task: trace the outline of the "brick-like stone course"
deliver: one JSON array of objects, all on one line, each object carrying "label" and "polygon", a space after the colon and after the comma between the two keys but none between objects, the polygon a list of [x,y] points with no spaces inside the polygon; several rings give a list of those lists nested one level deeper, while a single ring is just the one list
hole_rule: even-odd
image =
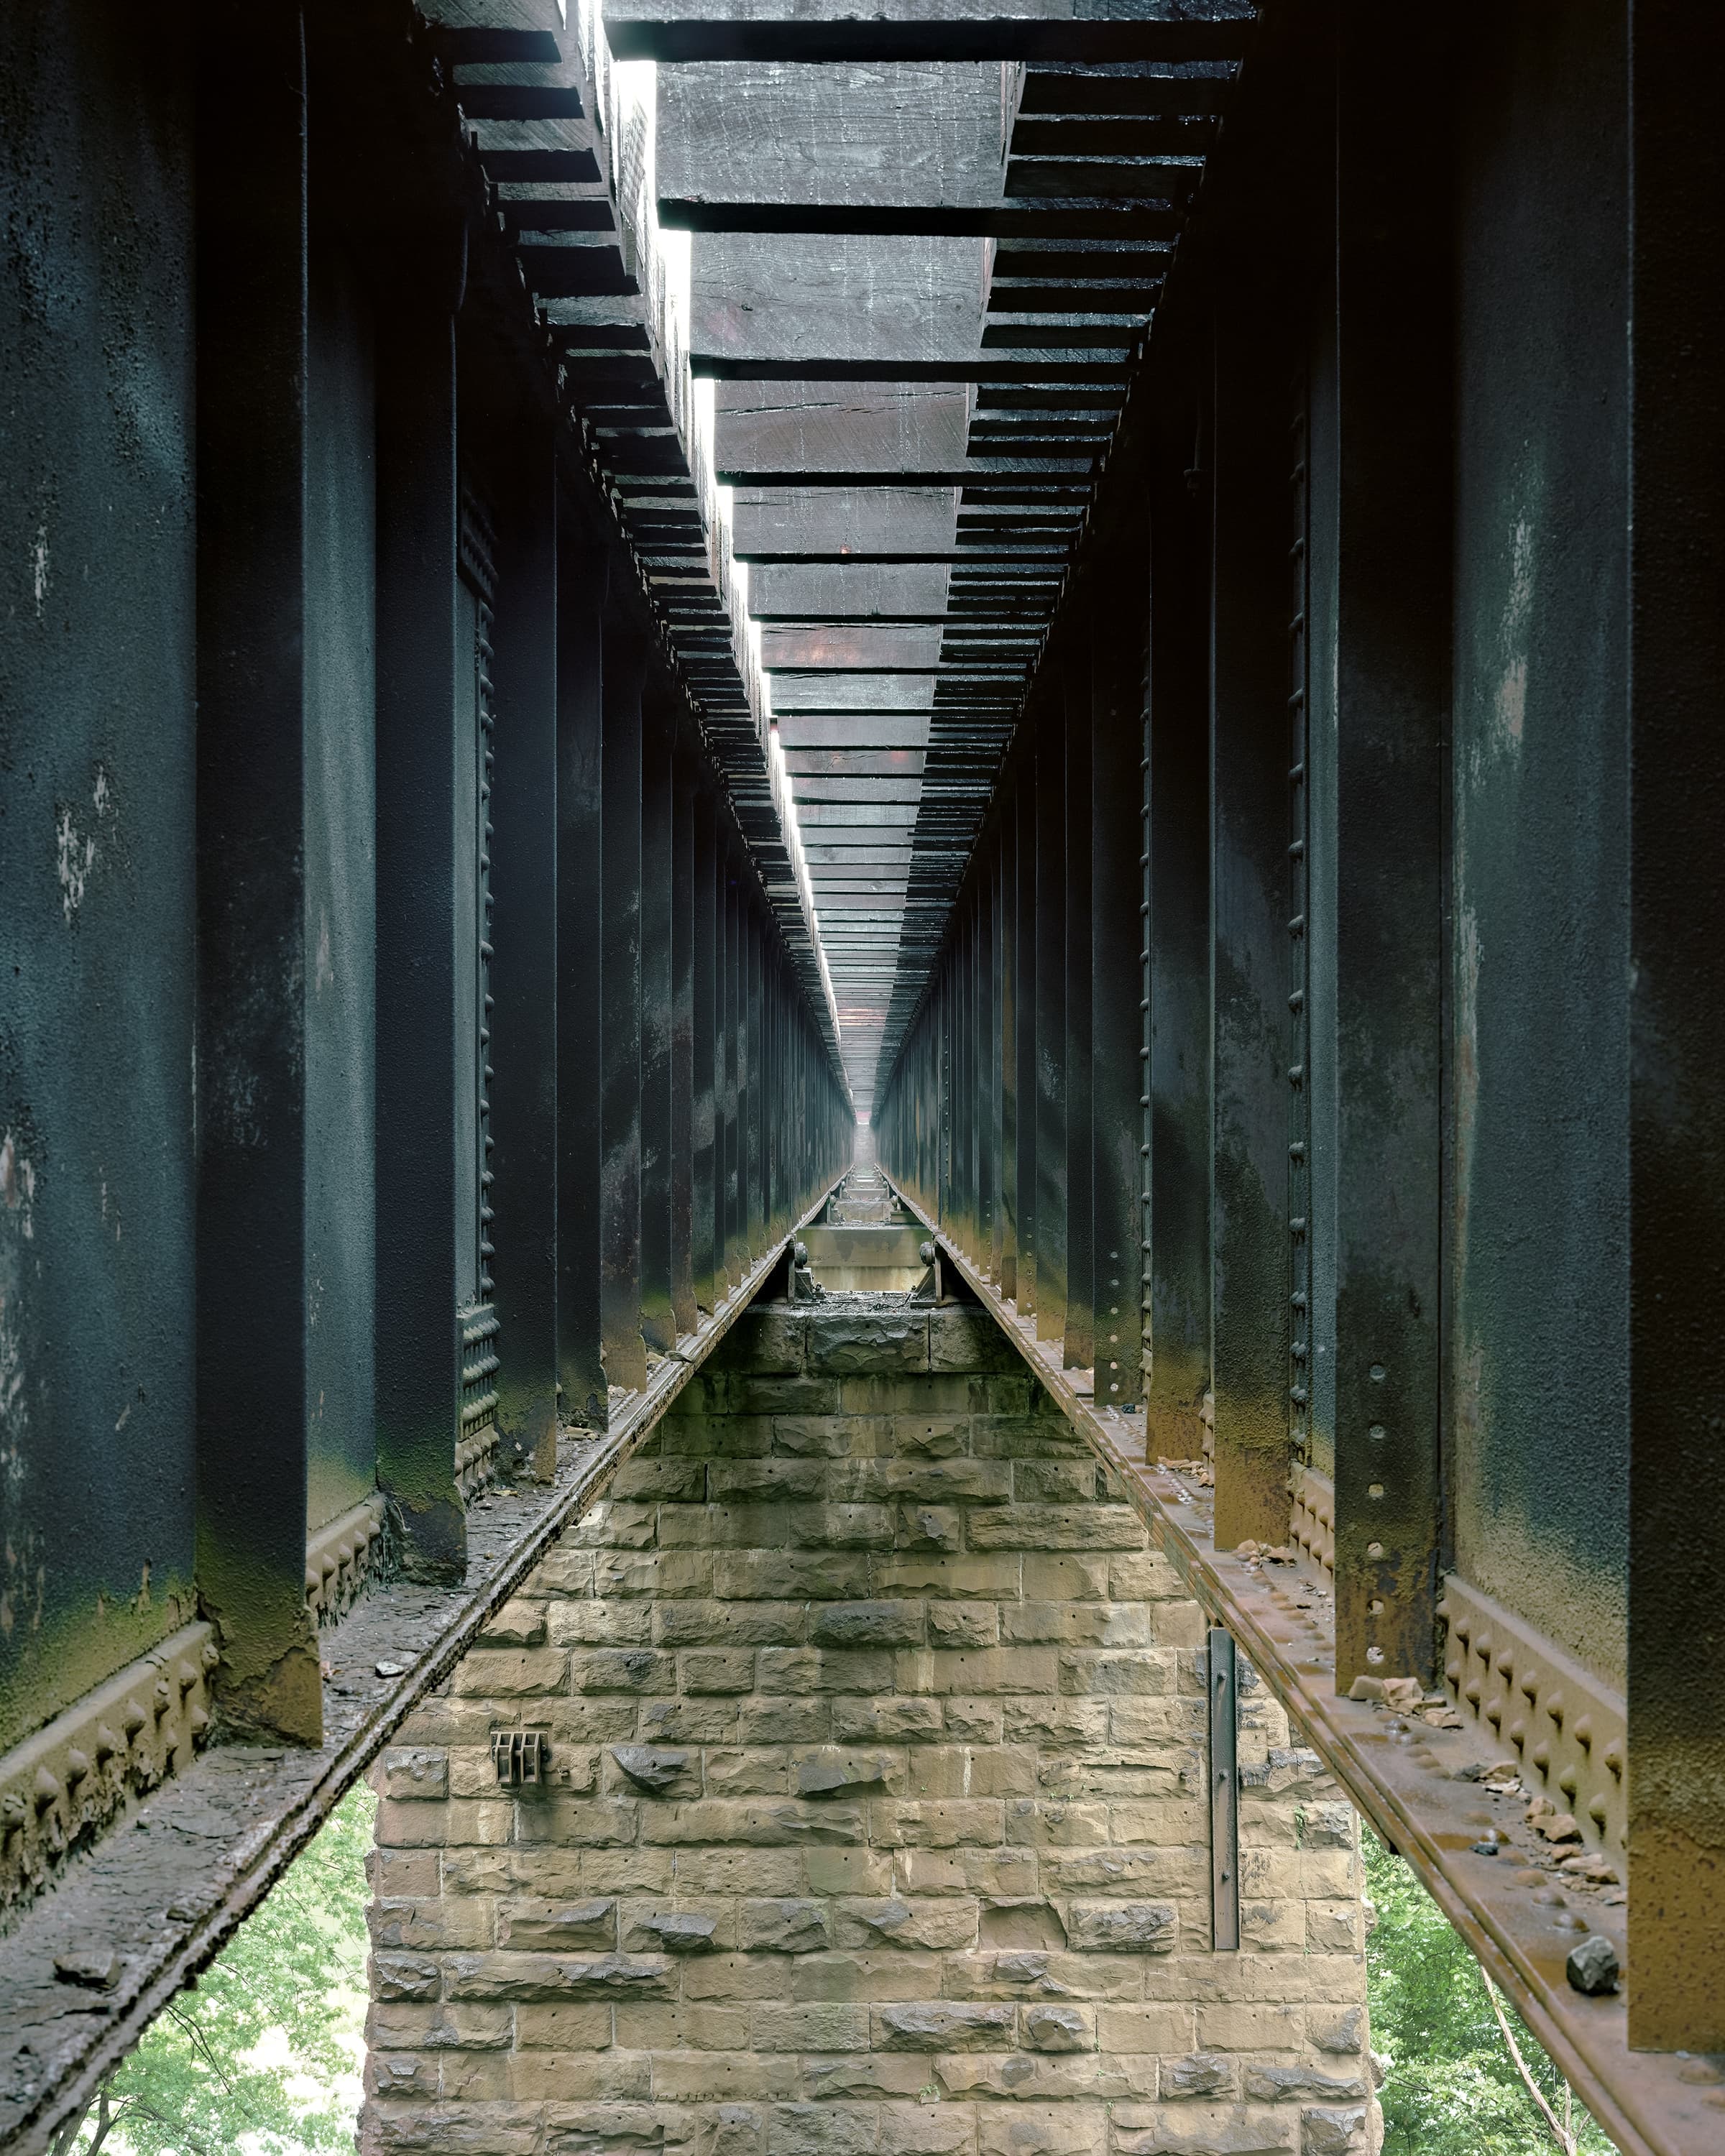
[{"label": "brick-like stone course", "polygon": [[[370,2046],[360,2147],[370,2156],[1356,2156],[1379,2138],[1367,2049],[1360,1871],[1353,1815],[1267,1695],[1242,1671],[1242,1951],[1210,1952],[1202,1616],[1118,1490],[983,1312],[955,1308],[878,1317],[834,1305],[750,1312],[602,1502],[569,1534],[379,1763]],[[550,1779],[541,1789],[500,1789],[488,1740],[512,1727],[547,1738]]]}]

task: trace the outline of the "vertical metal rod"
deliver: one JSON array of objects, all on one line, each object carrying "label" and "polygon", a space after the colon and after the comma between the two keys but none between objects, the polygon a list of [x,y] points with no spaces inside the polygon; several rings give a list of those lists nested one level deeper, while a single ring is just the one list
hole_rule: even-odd
[{"label": "vertical metal rod", "polygon": [[670,1188],[671,1300],[675,1327],[680,1335],[694,1332],[698,1322],[693,1264],[695,1054],[694,937],[695,798],[699,742],[685,722],[676,728],[673,746],[670,900],[671,909],[670,1158]]},{"label": "vertical metal rod", "polygon": [[1066,1297],[1063,1363],[1072,1369],[1093,1369],[1096,1361],[1096,1281],[1093,1168],[1092,943],[1092,693],[1088,598],[1071,606],[1072,621],[1063,667],[1065,921],[1065,987]]},{"label": "vertical metal rod", "polygon": [[1064,1341],[1067,1296],[1066,1089],[1066,972],[1065,906],[1065,712],[1057,680],[1041,698],[1035,721],[1037,1054],[1035,1062],[1037,1182],[1036,1332],[1040,1339]]},{"label": "vertical metal rod", "polygon": [[662,1354],[675,1345],[676,1326],[672,1301],[671,1240],[672,824],[672,737],[675,716],[670,685],[655,673],[643,701],[641,938],[641,1281],[643,1336],[648,1346]]},{"label": "vertical metal rod", "polygon": [[495,1379],[496,1430],[502,1465],[547,1482],[555,1477],[557,1420],[557,1096],[546,1075],[556,1070],[557,998],[557,570],[555,449],[549,429],[523,418],[511,470],[500,475],[500,544],[491,655],[498,721],[492,738],[491,798],[480,841],[495,860],[491,999],[483,1053],[496,1075],[490,1081],[493,1182],[483,1187],[507,1255],[493,1295],[502,1348]]},{"label": "vertical metal rod", "polygon": [[704,773],[696,783],[693,802],[691,1006],[691,1272],[696,1306],[711,1311],[716,1305],[716,1045],[717,1024],[716,999],[718,930],[716,806],[711,787]]},{"label": "vertical metal rod", "polygon": [[1239,1950],[1240,1943],[1238,1830],[1239,1786],[1237,1748],[1238,1661],[1235,1642],[1227,1630],[1213,1626],[1208,1634],[1209,1721],[1209,1802],[1210,1823],[1212,1948],[1218,1952]]},{"label": "vertical metal rod", "polygon": [[298,9],[254,11],[232,22],[239,49],[205,54],[198,104],[198,267],[200,294],[218,303],[199,336],[198,394],[198,1065],[204,1101],[244,1101],[244,1112],[203,1112],[197,1120],[197,1578],[222,1640],[221,1684],[239,1720],[311,1744],[322,1730],[318,1650],[304,1600],[307,1444],[306,1005],[305,747],[305,495],[306,351],[305,51]]},{"label": "vertical metal rod", "polygon": [[639,634],[607,622],[603,670],[603,1003],[601,1024],[603,1157],[600,1231],[603,1342],[608,1387],[644,1389],[647,1374],[640,1306],[641,1158],[641,706],[648,648]]},{"label": "vertical metal rod", "polygon": [[1016,980],[1016,851],[1017,808],[1014,780],[1009,777],[999,824],[996,894],[996,1022],[993,1040],[995,1112],[998,1142],[999,1194],[994,1242],[996,1282],[1004,1301],[1014,1301],[1017,1287]]},{"label": "vertical metal rod", "polygon": [[[377,405],[377,783],[381,803],[377,830],[376,1330],[377,1483],[397,1508],[403,1567],[412,1576],[454,1580],[465,1569],[465,1517],[454,1468],[462,1358],[455,1327],[454,1024],[454,795],[457,512],[454,341],[447,277],[441,290],[429,275],[404,280],[379,317],[378,375],[393,387]],[[435,255],[414,249],[412,257],[429,272]]]},{"label": "vertical metal rod", "polygon": [[1141,891],[1142,736],[1147,629],[1147,527],[1140,493],[1137,510],[1111,548],[1092,618],[1091,916],[1092,1146],[1096,1316],[1096,1399],[1099,1406],[1130,1409],[1143,1399],[1139,1274],[1144,1084]]}]

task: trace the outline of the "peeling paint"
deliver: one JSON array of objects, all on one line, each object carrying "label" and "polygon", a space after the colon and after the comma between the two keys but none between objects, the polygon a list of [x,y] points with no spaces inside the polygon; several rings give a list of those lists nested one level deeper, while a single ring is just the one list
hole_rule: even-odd
[{"label": "peeling paint", "polygon": [[46,523],[39,525],[30,550],[30,561],[34,609],[38,619],[42,619],[44,601],[49,587],[49,553]]}]

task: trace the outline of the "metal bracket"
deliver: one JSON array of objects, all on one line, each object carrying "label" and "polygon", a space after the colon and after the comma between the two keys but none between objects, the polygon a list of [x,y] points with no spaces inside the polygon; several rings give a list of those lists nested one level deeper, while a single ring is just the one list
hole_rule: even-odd
[{"label": "metal bracket", "polygon": [[1238,1661],[1235,1640],[1226,1629],[1213,1626],[1208,1634],[1209,1709],[1209,1794],[1211,1853],[1212,1943],[1214,1951],[1238,1951],[1240,1943],[1238,1839],[1239,1789],[1237,1749]]},{"label": "metal bracket", "polygon": [[491,1751],[500,1786],[516,1787],[540,1784],[546,1779],[542,1770],[548,1763],[549,1749],[547,1739],[538,1732],[493,1731],[491,1738]]}]

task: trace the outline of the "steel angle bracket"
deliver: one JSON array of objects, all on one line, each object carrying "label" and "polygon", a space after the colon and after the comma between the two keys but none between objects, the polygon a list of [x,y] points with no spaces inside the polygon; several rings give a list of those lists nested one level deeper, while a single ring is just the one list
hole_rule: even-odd
[{"label": "steel angle bracket", "polygon": [[1625,1991],[1586,1997],[1565,1980],[1568,1949],[1593,1932],[1611,1940],[1629,1980],[1626,1907],[1576,1889],[1551,1868],[1552,1851],[1523,1824],[1522,1801],[1489,1794],[1476,1770],[1514,1755],[1475,1726],[1447,1731],[1334,1694],[1333,1606],[1322,1567],[1307,1559],[1263,1570],[1214,1545],[1211,1493],[1145,1457],[1144,1417],[1096,1407],[1086,1373],[1063,1369],[1059,1341],[1036,1342],[1032,1328],[901,1188],[896,1193],[935,1236],[944,1257],[988,1309],[1078,1432],[1118,1478],[1135,1508],[1214,1627],[1225,1628],[1375,1830],[1409,1862],[1493,1981],[1504,1991],[1604,2131],[1627,2156],[1699,2156],[1725,2145],[1725,2072],[1717,2061],[1630,2050]]}]

